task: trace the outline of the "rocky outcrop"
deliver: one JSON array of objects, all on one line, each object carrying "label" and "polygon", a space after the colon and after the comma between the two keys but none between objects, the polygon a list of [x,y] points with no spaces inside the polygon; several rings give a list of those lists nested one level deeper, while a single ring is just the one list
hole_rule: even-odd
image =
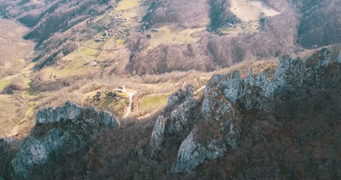
[{"label": "rocky outcrop", "polygon": [[[222,95],[220,87],[208,86],[201,102],[201,104],[195,99],[194,99],[192,86],[187,86],[186,88],[175,93],[169,98],[167,109],[170,112],[164,116],[160,116],[157,120],[152,133],[150,144],[152,148],[152,157],[156,157],[158,151],[162,150],[162,145],[165,138],[176,135],[185,134],[185,137],[182,142],[178,151],[177,160],[173,165],[170,172],[177,173],[190,171],[199,165],[207,159],[213,159],[222,156],[227,147],[236,147],[238,134],[238,113],[230,102],[224,97]],[[219,79],[219,76],[215,76],[211,83],[214,84],[214,80],[215,78]]]},{"label": "rocky outcrop", "polygon": [[197,106],[197,102],[194,98],[193,86],[189,85],[183,89],[181,89],[173,94],[169,97],[168,102],[166,109],[166,116],[159,116],[154,127],[151,138],[150,144],[152,148],[152,157],[155,157],[157,155],[157,151],[161,150],[161,146],[166,133],[171,134],[175,133],[179,133],[193,124],[191,120],[191,112],[193,112],[193,108]]},{"label": "rocky outcrop", "polygon": [[[180,134],[187,134],[187,136],[182,142],[178,151],[177,160],[173,165],[171,169],[171,173],[178,173],[191,171],[207,159],[215,159],[224,155],[224,152],[228,152],[238,148],[241,141],[242,130],[241,125],[243,117],[251,114],[264,113],[270,116],[275,116],[283,110],[283,103],[290,101],[309,97],[311,92],[320,89],[329,89],[334,88],[340,83],[341,73],[340,74],[341,57],[334,61],[330,61],[330,51],[323,48],[305,61],[299,58],[292,59],[287,56],[280,57],[278,68],[273,78],[268,80],[262,73],[254,75],[251,68],[247,77],[242,79],[238,70],[227,75],[214,75],[206,87],[205,92],[200,102],[196,102],[191,96],[187,96],[184,101],[177,106],[172,102],[179,102],[178,98],[171,96],[169,108],[173,108],[170,115],[163,117],[159,117],[155,125],[152,137],[152,146],[156,149],[161,150],[163,141],[168,137],[176,135],[182,137]],[[162,119],[165,124],[160,123],[161,118]],[[195,116],[190,114],[196,112]],[[194,111],[199,108],[201,111]]]},{"label": "rocky outcrop", "polygon": [[11,171],[9,166],[8,163],[9,162],[13,159],[15,154],[14,153],[19,141],[11,138],[4,138],[0,139],[0,180],[1,180],[1,177],[8,179],[9,179],[9,177],[10,171]]},{"label": "rocky outcrop", "polygon": [[[109,113],[97,112],[93,107],[83,108],[71,102],[57,109],[45,108],[37,116],[37,125],[23,142],[12,141],[12,139],[0,140],[0,177],[7,179],[51,179],[60,174],[56,179],[89,179],[93,178],[104,179],[340,179],[341,156],[339,151],[341,144],[340,104],[341,90],[341,56],[331,62],[329,50],[322,49],[306,60],[298,58],[292,59],[285,55],[280,58],[278,68],[273,77],[266,79],[262,73],[254,75],[251,69],[246,78],[241,78],[238,71],[225,75],[215,75],[209,82],[201,99],[194,99],[193,88],[189,86],[170,96],[168,107],[162,115],[158,117],[155,124],[148,122],[134,122],[119,131],[101,134],[110,128],[115,129],[120,125]],[[40,176],[43,170],[45,174]]]},{"label": "rocky outcrop", "polygon": [[197,103],[197,102],[192,95],[191,97],[186,100],[181,104],[176,109],[172,111],[170,117],[169,115],[169,120],[167,128],[167,132],[172,133],[177,133],[181,132],[185,129],[189,127],[189,125],[193,123],[191,117],[191,113],[194,107],[196,107]]},{"label": "rocky outcrop", "polygon": [[330,61],[331,52],[327,49],[322,49],[304,61],[299,58],[292,59],[286,56],[280,58],[280,62],[277,70],[271,84],[276,98],[282,99],[287,98],[297,98],[303,95],[307,95],[304,91],[310,88],[330,88],[334,87],[339,84],[340,78],[339,72],[340,68],[340,60]]},{"label": "rocky outcrop", "polygon": [[165,108],[170,109],[175,108],[173,107],[180,104],[185,100],[193,98],[194,95],[193,86],[189,85],[190,86],[186,86],[184,89],[180,89],[176,92],[171,95],[168,100],[167,107]]},{"label": "rocky outcrop", "polygon": [[206,143],[203,143],[198,140],[196,136],[198,136],[197,131],[198,130],[193,130],[189,135],[182,143],[179,149],[178,154],[178,159],[176,163],[172,166],[171,171],[172,173],[176,173],[187,172],[194,169],[195,168],[202,163],[207,159],[210,160],[215,159],[223,155],[224,151],[227,149],[225,144],[222,140],[222,136],[220,139],[212,139]]},{"label": "rocky outcrop", "polygon": [[155,123],[154,128],[152,133],[150,142],[150,146],[153,147],[152,157],[155,157],[155,153],[160,150],[161,150],[161,146],[163,142],[164,139],[165,127],[167,119],[166,120],[163,116],[159,116]]},{"label": "rocky outcrop", "polygon": [[55,110],[50,107],[45,108],[37,113],[36,125],[29,135],[21,144],[14,158],[11,162],[13,179],[19,179],[32,178],[33,171],[36,175],[40,168],[47,164],[53,164],[53,161],[63,156],[73,154],[93,141],[100,135],[110,129],[117,129],[121,126],[119,120],[109,112],[97,112],[94,107],[83,108],[69,100],[63,107],[57,107]]}]

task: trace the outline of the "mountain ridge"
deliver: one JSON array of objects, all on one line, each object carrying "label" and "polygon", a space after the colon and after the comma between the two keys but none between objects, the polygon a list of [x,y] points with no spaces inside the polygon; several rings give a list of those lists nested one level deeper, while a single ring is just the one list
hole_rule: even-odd
[{"label": "mountain ridge", "polygon": [[[322,49],[305,60],[298,58],[293,59],[288,56],[281,56],[276,73],[269,80],[261,73],[255,75],[250,71],[247,77],[241,78],[240,72],[236,71],[226,75],[216,75],[211,78],[201,99],[197,100],[193,97],[194,93],[192,85],[182,89],[170,96],[166,109],[158,118],[125,124],[119,130],[111,131],[99,136],[96,142],[77,152],[66,156],[70,158],[67,162],[55,161],[52,167],[57,168],[57,172],[63,172],[64,163],[71,163],[74,168],[83,170],[72,175],[62,176],[64,179],[89,176],[100,179],[116,178],[125,179],[160,179],[204,179],[211,178],[219,179],[223,178],[238,179],[261,178],[281,179],[292,178],[314,178],[318,177],[339,178],[338,170],[332,167],[340,162],[337,154],[339,121],[339,111],[333,111],[341,105],[338,101],[341,76],[341,56],[333,61],[330,60],[331,52],[326,49]],[[28,172],[40,174],[39,178],[44,178],[52,177],[53,172],[45,168]],[[10,146],[15,147],[15,141],[12,146],[7,139],[7,146],[2,139],[2,152],[11,153]],[[324,164],[326,168],[319,168],[318,163],[311,164],[312,161]],[[84,157],[89,164],[85,165],[81,157]],[[218,169],[207,168],[212,165]],[[71,158],[73,156],[79,157],[78,160]],[[108,141],[111,137],[116,140]],[[114,171],[109,167],[116,167]],[[16,146],[20,149],[25,146]],[[93,154],[90,158],[88,153]],[[132,131],[136,131],[133,136]],[[34,130],[29,137],[33,135]]]},{"label": "mountain ridge", "polygon": [[[0,121],[3,125],[0,130],[0,179],[203,179],[340,179],[340,122],[341,41],[338,31],[341,26],[339,15],[341,1],[249,0],[187,0],[119,0],[24,0],[12,1],[0,0],[0,15],[8,20],[0,20],[2,33],[0,40],[1,49],[0,76]],[[19,56],[15,56],[13,49],[17,48]]]}]

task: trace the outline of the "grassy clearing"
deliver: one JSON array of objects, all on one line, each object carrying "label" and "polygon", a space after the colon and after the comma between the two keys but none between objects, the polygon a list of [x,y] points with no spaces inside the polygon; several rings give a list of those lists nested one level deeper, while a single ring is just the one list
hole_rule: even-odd
[{"label": "grassy clearing", "polygon": [[30,126],[29,125],[30,120],[29,122],[29,120],[25,118],[26,119],[21,120],[18,124],[15,125],[11,131],[12,136],[13,135],[16,135],[28,130]]},{"label": "grassy clearing", "polygon": [[74,60],[72,61],[63,68],[64,69],[75,69],[83,67],[85,63],[86,64],[87,63],[86,60],[82,59],[80,60]]},{"label": "grassy clearing", "polygon": [[101,43],[99,43],[95,42],[95,39],[99,39],[97,38],[101,37],[102,33],[98,33],[101,35],[99,36],[97,35],[93,37],[93,38],[86,41],[81,44],[81,46],[82,46],[94,49],[98,49],[100,47]]},{"label": "grassy clearing", "polygon": [[59,70],[54,74],[58,77],[56,78],[63,78],[75,75],[85,75],[91,72],[99,71],[98,70],[98,69],[94,67],[90,66],[85,66],[87,67],[83,67],[76,69],[63,69]]},{"label": "grassy clearing", "polygon": [[26,62],[25,59],[16,59],[15,62],[15,64],[18,64],[22,66],[23,64],[24,66]]},{"label": "grassy clearing", "polygon": [[82,57],[79,52],[78,49],[74,51],[68,55],[62,58],[62,61],[70,61],[75,60],[82,59]]},{"label": "grassy clearing", "polygon": [[126,11],[122,13],[122,17],[125,18],[132,18],[136,16],[137,14],[137,10],[132,10],[130,11]]},{"label": "grassy clearing", "polygon": [[280,14],[280,12],[276,11],[276,10],[266,6],[261,3],[262,2],[243,0],[231,0],[231,6],[230,8],[232,13],[236,15],[239,19],[243,21],[243,25],[241,26],[234,27],[228,28],[222,28],[221,31],[223,34],[232,35],[236,35],[240,33],[253,33],[258,31],[259,23],[260,18],[275,16]]},{"label": "grassy clearing", "polygon": [[13,82],[18,83],[22,83],[27,86],[29,86],[29,85],[31,81],[29,77],[29,76],[26,75],[21,73],[19,73],[14,75],[8,76],[6,77],[1,80],[0,81],[0,93],[4,88],[8,87],[6,86]]},{"label": "grassy clearing", "polygon": [[51,80],[51,78],[53,74],[53,73],[56,69],[53,67],[48,67],[44,68],[42,71],[41,69],[42,77],[41,75],[42,80],[46,81]]},{"label": "grassy clearing", "polygon": [[147,96],[142,99],[140,103],[139,109],[139,113],[141,114],[145,114],[151,112],[156,109],[162,107],[166,106],[167,104],[168,98],[170,94],[171,93],[165,93],[167,94],[149,95]]},{"label": "grassy clearing", "polygon": [[220,28],[220,32],[226,35],[232,36],[236,36],[242,34],[249,34],[253,33],[258,32],[258,29],[259,25],[258,21],[251,21],[253,22],[248,22],[241,24],[236,25],[238,26],[232,27],[224,27]]},{"label": "grassy clearing", "polygon": [[36,98],[39,94],[39,92],[37,91],[35,91],[30,88],[28,91],[24,92],[22,93],[24,94],[22,94],[25,98],[30,99]]},{"label": "grassy clearing", "polygon": [[[96,108],[109,110],[109,111],[117,113],[120,115],[123,115],[129,103],[128,95],[125,93],[116,93],[117,96],[115,97],[105,95],[105,93],[100,96],[100,100],[92,103]],[[90,99],[94,98],[96,96],[97,92],[101,91],[101,89],[99,89],[85,94],[83,95],[82,104],[85,105],[89,104]],[[104,91],[102,88],[102,93]]]},{"label": "grassy clearing", "polygon": [[116,40],[116,45],[119,46],[123,46],[125,41],[121,39],[117,39],[119,40]]},{"label": "grassy clearing", "polygon": [[244,0],[232,0],[231,3],[231,12],[235,14],[238,18],[245,22],[257,21],[258,22],[262,15],[266,17],[271,16],[275,16],[281,13],[269,7],[264,6],[261,2]]},{"label": "grassy clearing", "polygon": [[116,8],[114,9],[117,11],[121,11],[128,10],[132,8],[136,7],[140,4],[141,0],[123,0],[118,3]]},{"label": "grassy clearing", "polygon": [[[121,39],[117,39],[113,36],[111,37],[107,40],[103,46],[103,49],[106,50],[114,50],[118,48],[124,48],[124,44],[125,40]],[[105,52],[108,53],[115,53],[113,52]]]},{"label": "grassy clearing", "polygon": [[119,115],[123,115],[129,103],[129,100],[126,98],[118,98],[106,97],[101,103],[99,106],[101,108],[110,110],[110,111],[118,113]]},{"label": "grassy clearing", "polygon": [[10,82],[4,80],[0,80],[0,92],[4,90],[4,87],[5,89]]},{"label": "grassy clearing", "polygon": [[34,106],[31,106],[27,111],[25,115],[27,116],[25,117],[30,117],[34,116],[37,110],[38,109]]},{"label": "grassy clearing", "polygon": [[220,28],[220,32],[226,35],[236,36],[240,34],[241,33],[243,33],[243,28],[240,26],[236,26],[238,27],[224,27]]},{"label": "grassy clearing", "polygon": [[123,21],[122,26],[123,26],[127,29],[130,29],[135,28],[140,25],[139,24],[139,23],[132,19],[129,20],[124,22]]},{"label": "grassy clearing", "polygon": [[185,43],[194,42],[198,40],[199,39],[193,36],[191,36],[195,33],[202,30],[203,29],[183,29],[179,28],[176,24],[170,23],[164,23],[160,24],[156,24],[155,27],[159,27],[159,31],[154,33],[151,33],[151,44],[155,46],[157,46],[161,44],[168,44]]},{"label": "grassy clearing", "polygon": [[23,81],[26,86],[29,86],[31,82],[31,81],[32,80],[27,77],[21,76],[21,77]]},{"label": "grassy clearing", "polygon": [[34,67],[36,63],[31,63],[29,64],[24,68],[20,71],[25,74],[26,73],[31,73],[33,68],[34,68]]},{"label": "grassy clearing", "polygon": [[31,106],[26,112],[25,114],[25,118],[24,118],[19,122],[15,125],[11,132],[13,133],[11,134],[17,134],[21,137],[27,134],[32,126],[34,125],[34,121],[32,121],[32,119],[35,115],[38,110],[35,106]]},{"label": "grassy clearing", "polygon": [[1,124],[0,129],[0,137],[2,137],[7,133],[14,127],[15,123],[16,122],[12,119],[16,117],[15,110],[16,109],[15,106],[14,101],[11,95],[0,95],[0,107],[1,111],[0,116],[0,120]]},{"label": "grassy clearing", "polygon": [[82,54],[83,52],[83,54],[87,59],[91,60],[95,60],[98,53],[98,50],[96,49],[84,47],[81,47],[80,50]]},{"label": "grassy clearing", "polygon": [[[69,55],[69,56],[63,58],[63,62],[68,63],[63,67],[58,67],[58,71],[56,68],[51,68],[54,70],[48,70],[48,72],[51,76],[49,77],[53,77],[52,76],[53,73],[56,78],[62,78],[74,75],[81,75],[86,74],[92,71],[96,71],[97,70],[95,67],[87,65],[89,62],[81,56],[81,55],[77,50]],[[95,54],[97,54],[97,50],[89,48],[86,48],[82,47],[82,53],[89,59],[95,59],[94,53]],[[46,71],[44,70],[49,68],[46,68],[42,71]]]},{"label": "grassy clearing", "polygon": [[31,3],[36,4],[43,4],[44,3],[43,0],[31,0]]}]

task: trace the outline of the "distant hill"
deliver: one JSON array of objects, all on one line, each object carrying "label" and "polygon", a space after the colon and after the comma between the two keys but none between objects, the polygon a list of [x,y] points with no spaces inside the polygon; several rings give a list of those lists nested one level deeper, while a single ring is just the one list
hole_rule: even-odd
[{"label": "distant hill", "polygon": [[[40,1],[7,1],[1,0],[0,12],[5,18],[15,19],[31,29],[23,38],[36,41],[36,57],[34,61],[40,62],[36,65],[37,69],[54,64],[62,57],[77,49],[77,42],[83,42],[110,27],[123,27],[131,34],[123,38],[124,44],[130,52],[129,64],[125,65],[124,73],[150,74],[170,72],[176,70],[186,71],[192,69],[211,71],[219,67],[227,67],[247,59],[270,59],[282,53],[296,54],[301,50],[336,44],[341,42],[341,36],[338,30],[341,26],[338,13],[340,1],[304,1],[280,0],[276,1],[260,0],[247,1],[227,0],[212,1],[208,0],[193,0],[189,1],[173,0],[158,0],[141,2],[137,0],[122,0],[117,8],[121,12],[117,14],[136,19],[128,27],[113,19],[107,18],[116,7],[116,1],[101,0],[69,1],[60,0]],[[134,38],[133,34],[137,34],[144,39],[145,45],[137,45],[138,49],[129,49],[129,37]],[[181,59],[180,64],[173,66],[173,54],[177,54],[176,59]],[[151,32],[153,27],[165,27],[159,33]],[[179,53],[185,51],[189,44],[192,48],[191,53]],[[147,69],[143,64],[150,64]],[[181,62],[191,62],[190,65]],[[168,37],[170,41],[164,42]]]}]

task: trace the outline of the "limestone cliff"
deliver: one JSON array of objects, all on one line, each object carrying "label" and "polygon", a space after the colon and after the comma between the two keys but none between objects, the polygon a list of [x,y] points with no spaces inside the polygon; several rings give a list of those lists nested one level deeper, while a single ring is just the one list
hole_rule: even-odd
[{"label": "limestone cliff", "polygon": [[106,112],[97,112],[93,107],[83,108],[71,102],[67,102],[64,107],[43,109],[38,113],[36,126],[25,140],[0,139],[0,177],[7,179],[152,179],[178,180],[197,179],[236,179],[341,179],[341,154],[339,150],[341,146],[341,97],[341,56],[332,61],[330,50],[322,49],[306,60],[284,56],[280,57],[277,71],[271,78],[267,78],[261,73],[253,74],[252,69],[244,79],[237,70],[227,75],[214,75],[208,83],[202,97],[198,100],[193,94],[193,86],[188,86],[172,94],[164,111],[158,117],[137,121],[127,121],[121,129],[116,130],[120,125],[117,118]]},{"label": "limestone cliff", "polygon": [[[55,110],[50,107],[45,108],[37,113],[36,125],[32,130],[29,135],[19,146],[11,162],[11,178],[15,179],[40,178],[39,176],[41,167],[53,164],[55,160],[66,155],[75,153],[96,139],[100,135],[110,129],[117,129],[121,126],[118,118],[107,112],[98,112],[92,107],[84,108],[70,101],[69,101],[62,107],[57,107]],[[7,142],[5,144],[11,144]]]},{"label": "limestone cliff", "polygon": [[[292,100],[297,100],[311,96],[311,91],[319,91],[325,89],[331,89],[339,86],[341,74],[341,57],[335,61],[330,61],[330,51],[326,49],[322,49],[305,61],[299,58],[292,59],[287,56],[282,56],[279,61],[278,69],[272,79],[268,79],[261,73],[254,75],[251,68],[247,78],[241,78],[239,70],[227,75],[214,75],[207,86],[204,94],[200,102],[196,102],[191,95],[187,96],[186,100],[181,103],[167,116],[160,116],[155,125],[151,140],[152,149],[161,150],[164,139],[171,136],[177,136],[181,133],[187,134],[178,151],[178,157],[171,169],[172,173],[188,172],[192,170],[202,163],[207,159],[215,159],[236,149],[241,142],[240,138],[243,133],[240,125],[245,117],[260,112],[264,114],[274,115],[278,114],[282,104]],[[174,102],[171,97],[169,106],[173,106]],[[196,112],[196,116],[190,114]],[[200,108],[200,111],[194,110]]]}]

